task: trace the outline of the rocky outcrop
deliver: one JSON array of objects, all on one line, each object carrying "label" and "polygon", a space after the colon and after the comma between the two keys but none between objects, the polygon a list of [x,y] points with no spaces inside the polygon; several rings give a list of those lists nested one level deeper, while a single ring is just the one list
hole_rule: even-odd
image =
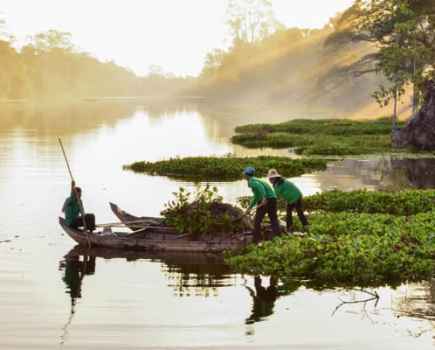
[{"label": "rocky outcrop", "polygon": [[409,147],[414,147],[420,150],[435,150],[435,81],[430,81],[427,85],[427,91],[424,104],[420,111],[408,122],[404,128],[393,131],[393,146],[398,148]]}]

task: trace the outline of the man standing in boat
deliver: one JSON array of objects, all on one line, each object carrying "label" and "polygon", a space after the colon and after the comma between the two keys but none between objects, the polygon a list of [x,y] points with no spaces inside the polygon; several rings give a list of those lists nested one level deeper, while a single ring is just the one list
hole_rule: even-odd
[{"label": "man standing in boat", "polygon": [[70,196],[66,199],[62,208],[62,211],[65,215],[65,224],[70,227],[76,229],[84,226],[84,222],[83,218],[81,214],[83,211],[83,206],[81,198],[82,191],[80,187],[76,187],[74,180],[71,183],[71,191]]},{"label": "man standing in boat", "polygon": [[248,185],[251,189],[254,195],[248,208],[245,214],[249,214],[252,209],[256,206],[256,212],[254,222],[254,229],[253,234],[255,243],[259,243],[262,239],[261,234],[261,224],[267,212],[272,228],[272,238],[280,234],[280,229],[277,216],[277,197],[272,187],[267,182],[255,177],[255,170],[253,167],[249,167],[244,170],[244,174],[248,182]]}]

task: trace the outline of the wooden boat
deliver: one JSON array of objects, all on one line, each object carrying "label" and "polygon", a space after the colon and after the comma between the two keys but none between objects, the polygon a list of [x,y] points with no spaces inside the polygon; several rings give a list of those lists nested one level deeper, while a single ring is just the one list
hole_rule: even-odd
[{"label": "wooden boat", "polygon": [[144,227],[149,227],[154,233],[169,234],[178,234],[175,230],[165,225],[162,218],[146,217],[141,217],[135,216],[123,210],[114,203],[109,203],[111,209],[115,216],[124,224],[133,231],[137,230]]},{"label": "wooden boat", "polygon": [[221,253],[225,251],[236,251],[242,249],[252,242],[252,237],[244,234],[239,234],[223,238],[217,237],[194,241],[187,235],[178,235],[156,234],[146,229],[142,231],[131,234],[123,232],[112,232],[108,233],[104,231],[89,233],[66,226],[64,218],[59,218],[59,223],[65,232],[75,241],[80,245],[84,246],[99,247],[157,252],[180,252],[203,253]]}]

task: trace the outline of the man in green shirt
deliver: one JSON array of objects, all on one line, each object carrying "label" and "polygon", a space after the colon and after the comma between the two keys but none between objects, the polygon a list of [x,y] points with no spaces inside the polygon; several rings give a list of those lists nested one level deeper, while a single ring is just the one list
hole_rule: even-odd
[{"label": "man in green shirt", "polygon": [[261,224],[266,214],[267,213],[271,222],[273,236],[271,238],[280,234],[280,229],[277,216],[277,198],[275,193],[271,186],[265,181],[254,177],[255,173],[255,168],[249,167],[244,170],[244,174],[248,182],[248,185],[251,189],[254,195],[252,199],[249,207],[246,213],[249,214],[252,209],[256,206],[256,212],[254,222],[254,229],[253,234],[255,243],[258,243],[262,240],[261,235]]},{"label": "man in green shirt", "polygon": [[303,226],[305,231],[306,231],[308,227],[308,223],[307,219],[304,214],[303,207],[303,197],[301,191],[290,181],[285,179],[274,169],[270,169],[268,175],[269,180],[273,185],[276,194],[278,198],[284,199],[287,205],[286,208],[286,216],[287,232],[292,234],[293,230],[293,224],[292,213],[293,209],[295,209],[301,222]]},{"label": "man in green shirt", "polygon": [[62,210],[65,215],[65,222],[68,226],[76,229],[83,226],[83,219],[81,215],[82,208],[81,195],[82,192],[80,187],[76,187],[74,181],[72,181],[71,186],[71,192],[69,197],[65,201]]}]

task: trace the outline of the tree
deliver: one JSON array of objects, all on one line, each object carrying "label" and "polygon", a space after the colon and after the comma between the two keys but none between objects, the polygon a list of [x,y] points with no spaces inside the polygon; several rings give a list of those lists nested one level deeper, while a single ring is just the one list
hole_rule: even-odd
[{"label": "tree", "polygon": [[415,112],[427,85],[427,82],[435,77],[434,71],[435,65],[435,0],[356,0],[352,7],[347,10],[338,21],[335,21],[336,31],[329,39],[327,44],[342,45],[358,42],[367,42],[372,44],[377,50],[364,57],[354,66],[356,75],[375,71],[384,75],[388,79],[388,84],[383,84],[373,95],[380,105],[387,105],[393,98],[395,107],[395,117],[397,113],[397,102],[403,94],[407,85],[412,84],[414,91],[413,108]]},{"label": "tree", "polygon": [[54,30],[53,29],[46,32],[42,32],[30,37],[30,41],[32,46],[39,52],[47,52],[56,49],[60,49],[64,51],[69,52],[73,51],[74,47],[72,43],[72,37],[71,33]]},{"label": "tree", "polygon": [[273,11],[271,0],[229,0],[227,10],[227,25],[229,26],[231,38],[234,44],[243,42],[252,44],[263,39],[275,31],[279,26],[279,24],[275,18]]}]

